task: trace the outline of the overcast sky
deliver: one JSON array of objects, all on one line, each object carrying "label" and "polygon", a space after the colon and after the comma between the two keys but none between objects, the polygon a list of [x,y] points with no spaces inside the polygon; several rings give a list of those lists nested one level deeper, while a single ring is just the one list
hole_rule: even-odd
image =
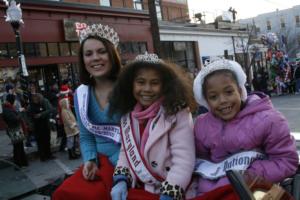
[{"label": "overcast sky", "polygon": [[190,16],[194,13],[201,12],[205,12],[205,19],[207,23],[212,22],[215,17],[222,14],[222,11],[227,11],[230,7],[234,8],[237,12],[237,17],[236,15],[237,20],[247,18],[254,17],[260,14],[270,12],[276,11],[276,8],[280,10],[290,8],[296,5],[300,5],[300,0],[188,0],[188,4],[190,11]]}]

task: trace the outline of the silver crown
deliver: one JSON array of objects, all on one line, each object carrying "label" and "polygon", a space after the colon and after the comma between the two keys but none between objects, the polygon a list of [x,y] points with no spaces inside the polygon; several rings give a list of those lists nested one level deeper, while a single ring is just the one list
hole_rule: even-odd
[{"label": "silver crown", "polygon": [[79,32],[79,39],[80,43],[89,36],[91,35],[98,36],[102,38],[104,38],[108,40],[116,47],[117,47],[119,42],[119,38],[117,32],[114,31],[114,29],[109,27],[110,26],[99,24],[95,24],[88,26]]},{"label": "silver crown", "polygon": [[142,62],[155,63],[159,63],[164,62],[160,59],[159,59],[158,55],[154,54],[148,54],[148,52],[143,53],[145,54],[141,54],[137,56],[136,57],[134,60],[134,62]]}]

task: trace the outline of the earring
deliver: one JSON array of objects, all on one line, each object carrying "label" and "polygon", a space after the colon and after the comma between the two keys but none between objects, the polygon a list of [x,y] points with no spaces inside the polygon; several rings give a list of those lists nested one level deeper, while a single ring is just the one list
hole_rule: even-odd
[{"label": "earring", "polygon": [[93,77],[90,73],[89,78],[91,79]]}]

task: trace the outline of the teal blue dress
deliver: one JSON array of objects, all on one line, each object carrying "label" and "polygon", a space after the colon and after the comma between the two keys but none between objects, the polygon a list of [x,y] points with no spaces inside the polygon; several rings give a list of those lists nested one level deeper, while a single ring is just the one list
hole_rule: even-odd
[{"label": "teal blue dress", "polygon": [[[75,94],[74,103],[77,120],[80,131],[80,146],[83,159],[84,162],[95,159],[98,162],[97,158],[99,154],[107,156],[113,166],[117,164],[121,144],[100,136],[95,135],[86,129],[81,120],[79,113],[78,102],[76,92]],[[88,109],[87,115],[91,123],[99,125],[100,124],[108,124],[115,123],[120,124],[120,114],[115,114],[111,117],[108,116],[109,104],[102,110],[97,102],[95,94],[93,89],[89,86]]]}]

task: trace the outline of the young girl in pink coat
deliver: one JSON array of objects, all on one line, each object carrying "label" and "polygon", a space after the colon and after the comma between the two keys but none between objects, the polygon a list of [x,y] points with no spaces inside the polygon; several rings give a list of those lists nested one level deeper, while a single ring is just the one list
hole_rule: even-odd
[{"label": "young girl in pink coat", "polygon": [[195,163],[195,151],[193,129],[193,122],[190,110],[196,104],[193,102],[192,89],[188,86],[189,80],[183,78],[183,73],[179,74],[175,69],[162,61],[154,54],[146,54],[137,57],[134,61],[124,68],[119,78],[112,95],[111,105],[112,113],[118,112],[123,115],[121,119],[122,140],[122,144],[118,162],[113,176],[114,182],[114,186],[111,192],[112,200],[141,199],[158,199],[162,200],[177,199],[184,199],[185,192],[190,182]]},{"label": "young girl in pink coat", "polygon": [[294,174],[298,165],[298,157],[295,142],[290,133],[287,121],[282,114],[275,110],[268,96],[261,93],[253,94],[248,96],[245,88],[246,76],[240,65],[234,61],[224,60],[218,60],[204,67],[197,76],[194,82],[194,94],[197,102],[207,108],[209,112],[198,117],[195,122],[196,152],[198,159],[197,173],[200,174],[198,184],[198,194],[202,195],[199,199],[236,199],[232,192],[228,192],[229,186],[229,182],[224,173],[229,169],[244,171],[252,175],[257,175],[270,182],[277,183]]}]

